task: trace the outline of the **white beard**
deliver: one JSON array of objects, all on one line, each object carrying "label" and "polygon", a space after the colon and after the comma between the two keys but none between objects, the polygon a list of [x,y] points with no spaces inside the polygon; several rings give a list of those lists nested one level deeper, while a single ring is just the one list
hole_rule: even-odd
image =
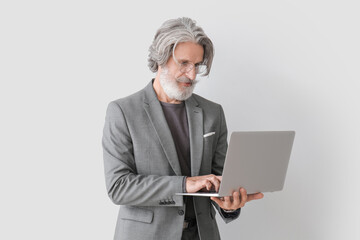
[{"label": "white beard", "polygon": [[[197,80],[193,80],[193,81],[188,78],[184,76],[181,77],[176,79],[170,77],[168,73],[168,69],[164,67],[159,77],[160,83],[165,93],[169,98],[174,99],[179,101],[183,101],[189,98],[192,94],[195,87],[195,86],[198,82]],[[187,87],[179,86],[178,83],[179,82],[191,83],[191,86]]]}]

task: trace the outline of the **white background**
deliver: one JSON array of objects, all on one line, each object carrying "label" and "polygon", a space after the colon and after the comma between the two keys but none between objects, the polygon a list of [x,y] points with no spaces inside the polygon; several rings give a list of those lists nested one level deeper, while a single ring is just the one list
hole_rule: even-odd
[{"label": "white background", "polygon": [[223,239],[265,239],[269,240],[308,239],[360,239],[359,175],[360,169],[359,67],[360,63],[359,5],[356,1],[286,0],[224,1],[87,1],[74,0],[51,1],[13,1],[0,2],[0,149],[0,227],[0,239],[112,239],[118,207],[112,204],[106,193],[103,172],[101,140],[106,107],[111,100],[126,96],[143,88],[154,75],[147,68],[148,48],[158,27],[167,19],[186,16],[196,19],[214,43],[216,54],[210,78],[200,82],[196,89],[197,93],[223,105],[226,114],[229,132],[236,130],[293,130],[297,132],[284,191],[265,195],[263,200],[249,203],[244,209],[239,220],[226,225],[219,219],[219,226]]}]

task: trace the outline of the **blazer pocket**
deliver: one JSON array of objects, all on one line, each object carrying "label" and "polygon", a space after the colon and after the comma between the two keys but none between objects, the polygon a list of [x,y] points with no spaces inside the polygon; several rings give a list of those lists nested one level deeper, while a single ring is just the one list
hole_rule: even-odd
[{"label": "blazer pocket", "polygon": [[153,215],[154,215],[153,211],[146,209],[135,207],[127,206],[123,206],[120,208],[119,215],[120,219],[136,221],[146,223],[151,223],[153,220]]},{"label": "blazer pocket", "polygon": [[210,151],[208,150],[213,148],[213,146],[214,141],[216,134],[215,136],[215,132],[211,132],[209,133],[204,135],[203,139],[204,145],[204,150],[206,151]]},{"label": "blazer pocket", "polygon": [[214,139],[216,135],[215,136],[215,132],[209,132],[203,135],[204,142],[210,142]]},{"label": "blazer pocket", "polygon": [[207,138],[216,134],[215,133],[213,130],[213,132],[209,132],[203,135],[204,138]]}]

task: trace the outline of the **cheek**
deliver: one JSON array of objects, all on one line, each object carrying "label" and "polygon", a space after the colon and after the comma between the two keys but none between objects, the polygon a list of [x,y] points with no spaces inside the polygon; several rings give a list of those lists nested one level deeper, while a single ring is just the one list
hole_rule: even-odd
[{"label": "cheek", "polygon": [[185,76],[185,74],[175,69],[168,69],[167,77],[170,79],[175,80],[183,76]]}]

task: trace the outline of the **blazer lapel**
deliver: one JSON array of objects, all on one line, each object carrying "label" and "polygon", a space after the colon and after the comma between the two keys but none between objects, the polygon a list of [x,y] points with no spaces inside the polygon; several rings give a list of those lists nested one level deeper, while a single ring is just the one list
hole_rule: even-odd
[{"label": "blazer lapel", "polygon": [[185,102],[188,120],[189,129],[190,145],[191,167],[191,172],[192,176],[198,176],[199,174],[201,164],[202,160],[203,146],[203,110],[199,107],[197,102],[193,96],[188,99]]},{"label": "blazer lapel", "polygon": [[171,166],[176,175],[180,176],[182,175],[180,166],[174,142],[169,128],[166,120],[161,106],[157,98],[154,90],[152,84],[152,80],[145,89],[144,102],[144,108],[156,132],[159,139],[160,143]]}]

